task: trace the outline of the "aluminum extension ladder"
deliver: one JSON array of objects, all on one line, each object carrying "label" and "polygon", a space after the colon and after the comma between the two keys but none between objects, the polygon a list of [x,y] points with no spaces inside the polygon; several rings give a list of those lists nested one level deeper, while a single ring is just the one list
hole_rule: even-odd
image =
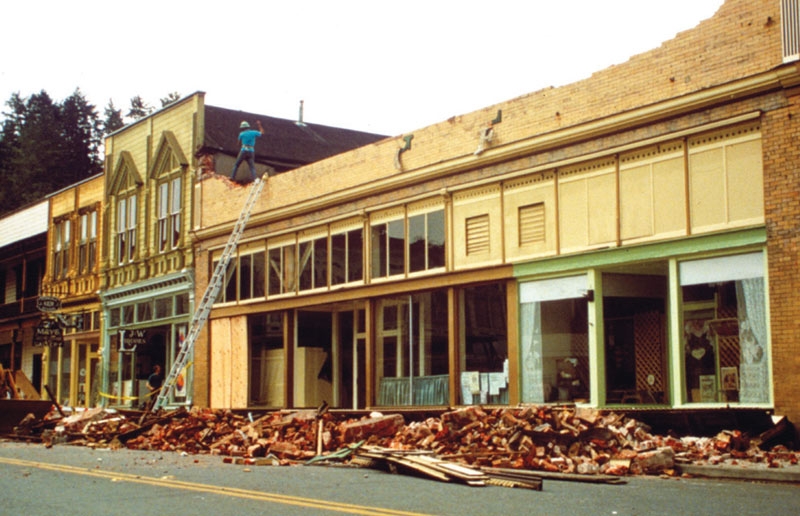
[{"label": "aluminum extension ladder", "polygon": [[191,320],[188,332],[169,373],[165,379],[151,411],[156,412],[165,405],[168,401],[178,378],[188,361],[200,332],[207,320],[213,304],[216,300],[224,281],[228,266],[249,219],[252,209],[266,182],[266,178],[257,178],[254,182],[238,220],[233,230],[211,277],[205,292]]}]

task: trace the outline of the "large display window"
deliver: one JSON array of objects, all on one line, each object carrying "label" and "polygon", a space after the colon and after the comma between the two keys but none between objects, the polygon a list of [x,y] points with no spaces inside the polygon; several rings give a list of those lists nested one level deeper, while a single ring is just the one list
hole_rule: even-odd
[{"label": "large display window", "polygon": [[478,404],[507,404],[509,400],[509,371],[507,315],[507,291],[504,283],[494,283],[465,288],[460,292],[459,305],[461,326],[459,343],[460,371],[460,400],[463,405]]},{"label": "large display window", "polygon": [[683,375],[685,386],[684,399],[690,403],[738,402],[744,404],[768,403],[769,399],[769,358],[763,252],[680,262],[680,292],[682,303],[683,359]]},{"label": "large display window", "polygon": [[589,380],[587,298],[588,284],[586,274],[567,277],[525,282],[520,285],[521,398],[523,402],[534,403],[561,401],[584,401],[588,399]]}]

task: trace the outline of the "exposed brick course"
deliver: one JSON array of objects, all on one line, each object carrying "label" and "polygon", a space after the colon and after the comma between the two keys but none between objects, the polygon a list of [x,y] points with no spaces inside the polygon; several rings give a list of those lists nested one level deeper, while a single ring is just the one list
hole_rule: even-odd
[{"label": "exposed brick course", "polygon": [[800,420],[800,356],[797,349],[800,338],[800,272],[798,265],[800,246],[800,152],[798,145],[800,138],[800,91],[794,90],[787,106],[764,114],[762,129],[765,134],[764,153],[765,211],[768,241],[767,246],[769,265],[769,289],[773,378],[776,413],[786,415],[795,422]]}]

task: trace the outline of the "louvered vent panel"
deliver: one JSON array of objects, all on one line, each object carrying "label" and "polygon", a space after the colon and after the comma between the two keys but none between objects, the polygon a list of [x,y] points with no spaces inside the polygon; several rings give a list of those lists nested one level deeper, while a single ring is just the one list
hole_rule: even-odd
[{"label": "louvered vent panel", "polygon": [[783,62],[795,61],[800,59],[800,0],[781,0],[781,26],[782,32]]},{"label": "louvered vent panel", "polygon": [[490,248],[489,231],[489,214],[473,217],[466,219],[466,249],[467,255],[473,255],[483,253],[488,253]]},{"label": "louvered vent panel", "polygon": [[544,242],[545,238],[545,212],[543,203],[538,203],[533,205],[525,206],[519,208],[519,245]]}]

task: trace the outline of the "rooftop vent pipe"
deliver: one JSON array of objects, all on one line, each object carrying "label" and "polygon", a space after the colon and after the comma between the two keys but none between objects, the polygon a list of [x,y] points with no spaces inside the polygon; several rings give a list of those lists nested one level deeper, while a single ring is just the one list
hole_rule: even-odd
[{"label": "rooftop vent pipe", "polygon": [[299,109],[298,121],[295,123],[300,126],[305,126],[305,124],[303,119],[304,111],[303,113],[304,107],[304,100],[300,100]]}]

